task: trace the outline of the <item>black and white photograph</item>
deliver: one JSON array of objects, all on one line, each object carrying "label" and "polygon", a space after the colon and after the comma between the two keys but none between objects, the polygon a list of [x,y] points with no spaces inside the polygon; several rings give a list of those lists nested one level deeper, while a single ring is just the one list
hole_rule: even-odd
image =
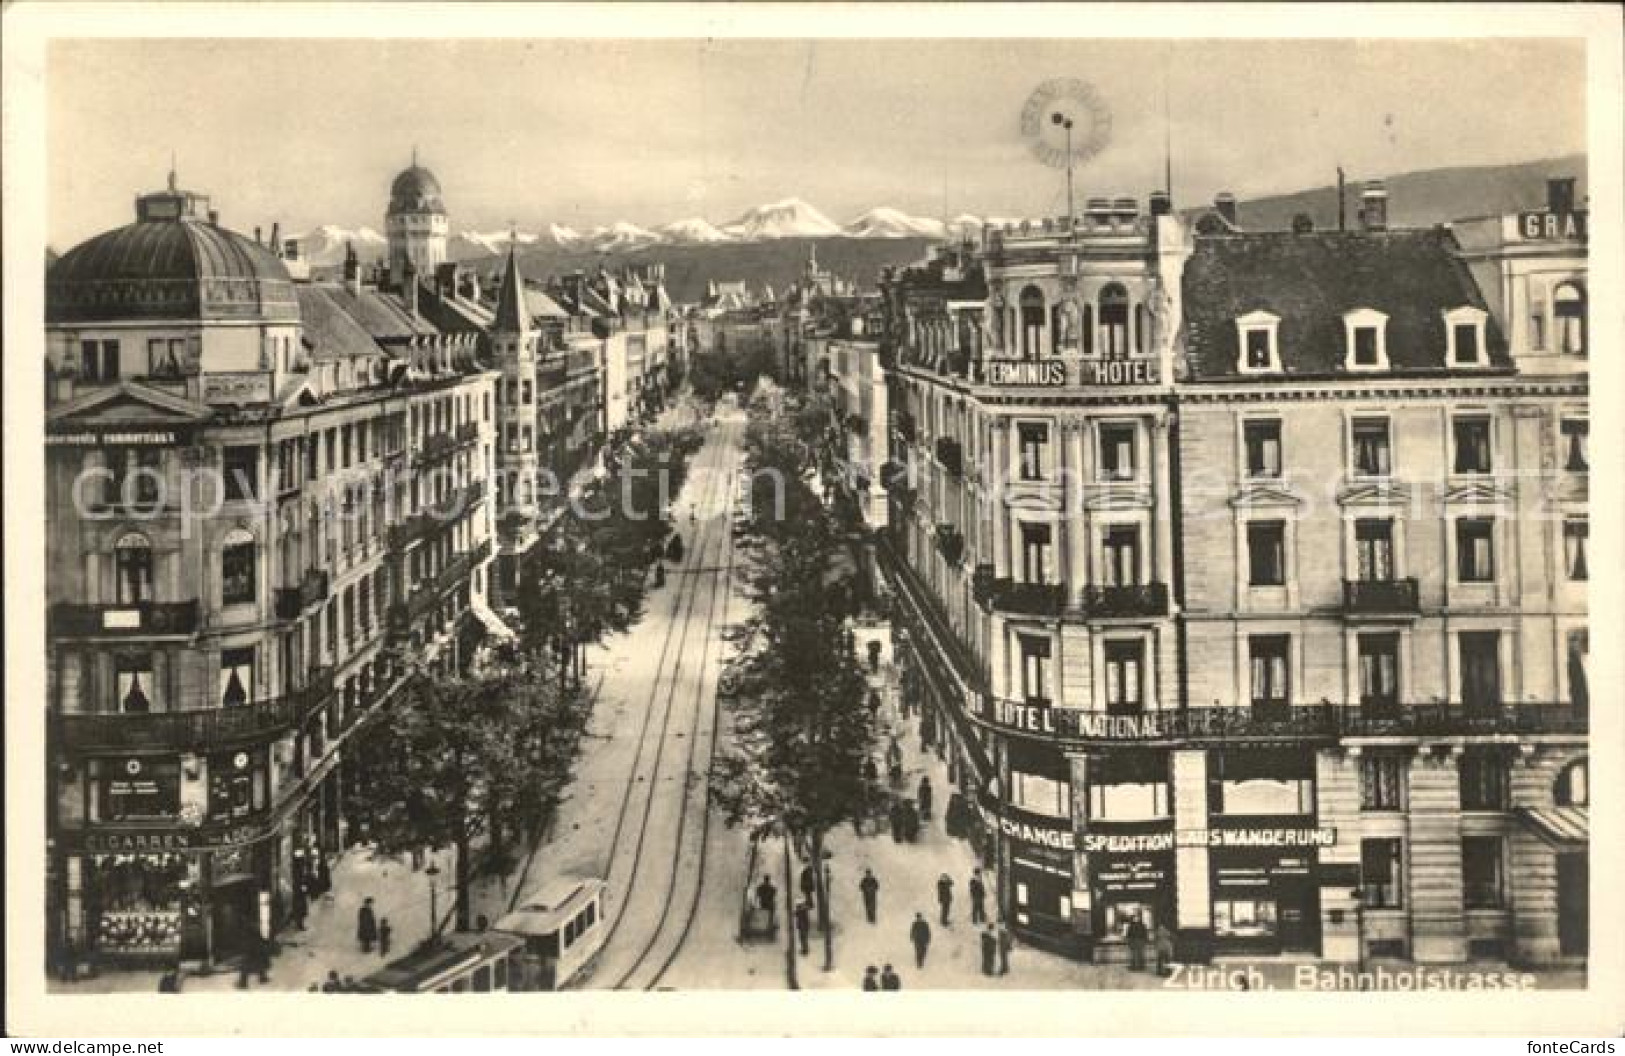
[{"label": "black and white photograph", "polygon": [[805,5],[298,5],[151,4],[8,7],[6,139],[7,990],[22,1036],[256,1033],[633,1032],[613,1011],[749,990],[683,1029],[700,1032],[1002,1033],[1001,1002],[1142,1002],[1125,1032],[1176,1032],[1194,1008],[1222,1008],[1224,1033],[1275,1032],[1265,1000],[1342,999],[1309,1033],[1494,1029],[1564,1007],[1574,1036],[1620,1031],[1618,802],[1619,692],[1620,408],[1591,400],[1619,398],[1620,14],[1599,5],[1352,5],[1315,16],[1271,6]]}]

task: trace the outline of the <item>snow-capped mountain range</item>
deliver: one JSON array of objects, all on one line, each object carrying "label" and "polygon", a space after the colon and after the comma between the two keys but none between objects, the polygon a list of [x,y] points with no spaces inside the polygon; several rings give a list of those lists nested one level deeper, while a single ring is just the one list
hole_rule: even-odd
[{"label": "snow-capped mountain range", "polygon": [[[890,206],[873,207],[841,226],[806,201],[793,197],[751,208],[733,220],[720,226],[700,217],[676,220],[650,229],[626,220],[581,231],[554,222],[538,232],[500,230],[490,232],[462,231],[448,239],[448,258],[475,261],[505,254],[515,237],[520,247],[605,252],[626,252],[654,246],[682,246],[756,242],[787,238],[843,237],[869,239],[973,237],[981,231],[982,219],[965,213],[950,220],[913,216]],[[326,224],[299,236],[301,255],[315,264],[335,264],[343,260],[346,242],[353,242],[361,260],[380,260],[387,251],[386,237],[367,227],[351,229]]]}]

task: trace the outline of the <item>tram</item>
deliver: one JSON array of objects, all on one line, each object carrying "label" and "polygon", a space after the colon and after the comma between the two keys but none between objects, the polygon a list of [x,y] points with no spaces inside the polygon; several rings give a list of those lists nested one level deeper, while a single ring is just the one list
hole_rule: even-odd
[{"label": "tram", "polygon": [[453,933],[395,960],[362,980],[361,987],[367,993],[482,993],[515,991],[533,988],[525,984],[540,973],[539,966],[526,964],[524,938],[500,932],[487,931],[475,934]]},{"label": "tram", "polygon": [[522,940],[526,961],[539,967],[538,977],[527,980],[527,989],[542,990],[562,989],[588,968],[605,942],[607,930],[603,907],[607,886],[602,880],[586,878],[560,878],[545,885],[495,924],[493,929]]}]

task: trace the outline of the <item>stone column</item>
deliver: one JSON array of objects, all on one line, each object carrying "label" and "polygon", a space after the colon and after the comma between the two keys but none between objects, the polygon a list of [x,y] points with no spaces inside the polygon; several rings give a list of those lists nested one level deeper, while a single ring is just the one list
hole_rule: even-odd
[{"label": "stone column", "polygon": [[1059,523],[1064,539],[1062,582],[1066,585],[1068,605],[1076,603],[1088,580],[1088,527],[1082,518],[1082,476],[1081,453],[1077,440],[1081,433],[1082,423],[1075,419],[1062,419],[1058,444],[1063,485],[1062,492],[1062,513]]},{"label": "stone column", "polygon": [[1172,750],[1169,760],[1169,774],[1174,804],[1175,860],[1175,925],[1181,949],[1210,948],[1212,929],[1211,885],[1208,840],[1208,762],[1206,749]]},{"label": "stone column", "polygon": [[1149,580],[1172,584],[1173,546],[1172,512],[1174,501],[1171,491],[1171,454],[1170,445],[1171,433],[1167,416],[1159,412],[1151,424],[1151,453],[1153,469],[1153,497],[1155,513],[1154,567],[1150,571]]}]

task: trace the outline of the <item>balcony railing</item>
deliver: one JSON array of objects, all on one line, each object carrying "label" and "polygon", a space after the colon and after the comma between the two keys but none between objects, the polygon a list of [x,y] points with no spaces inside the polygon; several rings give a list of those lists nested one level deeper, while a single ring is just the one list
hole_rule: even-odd
[{"label": "balcony railing", "polygon": [[48,630],[52,637],[72,637],[118,635],[143,636],[170,635],[191,635],[199,629],[199,601],[193,600],[171,603],[149,602],[95,605],[64,602],[53,605],[49,611]]},{"label": "balcony railing", "polygon": [[1167,585],[1158,581],[1143,584],[1121,585],[1092,585],[1084,588],[1083,607],[1089,618],[1138,618],[1167,616],[1169,609]]},{"label": "balcony railing", "polygon": [[334,684],[331,668],[322,668],[306,687],[276,698],[233,707],[137,714],[58,714],[53,716],[64,748],[74,751],[152,749],[183,751],[220,748],[244,742],[274,737],[294,728],[332,696]]},{"label": "balcony railing", "polygon": [[475,441],[479,438],[479,424],[475,421],[470,420],[462,423],[457,427],[454,433],[455,440],[460,444]]},{"label": "balcony railing", "polygon": [[277,620],[289,621],[298,619],[303,609],[300,587],[277,587],[274,592],[274,613]]},{"label": "balcony railing", "polygon": [[1344,736],[1401,736],[1526,734],[1583,734],[1589,731],[1589,711],[1567,702],[1526,702],[1484,706],[1470,706],[1459,703],[1438,703],[1383,705],[1353,705],[1339,709],[1339,729]]},{"label": "balcony railing", "polygon": [[1059,616],[1066,605],[1066,590],[1063,585],[1016,582],[1008,578],[994,578],[979,571],[973,579],[973,596],[982,606],[1013,614],[1047,617]]},{"label": "balcony railing", "polygon": [[1390,580],[1345,580],[1343,584],[1343,606],[1345,613],[1357,615],[1416,615],[1419,611],[1418,582],[1414,577]]},{"label": "balcony railing", "polygon": [[389,610],[390,621],[398,627],[408,624],[433,609],[455,585],[468,579],[475,564],[482,562],[490,554],[490,541],[484,541],[473,548],[453,557],[442,571],[431,580],[417,586],[406,599],[391,606]]}]

